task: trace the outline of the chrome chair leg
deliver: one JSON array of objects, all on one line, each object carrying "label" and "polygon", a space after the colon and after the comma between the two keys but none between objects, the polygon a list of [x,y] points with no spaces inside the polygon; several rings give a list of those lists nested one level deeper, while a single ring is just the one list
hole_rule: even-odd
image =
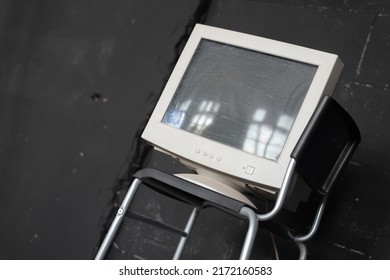
[{"label": "chrome chair leg", "polygon": [[189,235],[195,222],[197,217],[200,210],[200,207],[195,207],[192,212],[187,223],[185,228],[184,231],[186,234],[186,236],[182,236],[180,240],[177,248],[174,255],[173,260],[176,260],[180,259]]},{"label": "chrome chair leg", "polygon": [[240,257],[240,260],[245,260],[249,259],[253,245],[256,235],[258,228],[258,221],[257,214],[251,209],[247,207],[242,207],[242,208],[239,213],[248,218],[249,222],[249,226],[248,229],[243,246]]},{"label": "chrome chair leg", "polygon": [[122,222],[124,215],[127,211],[131,202],[134,197],[137,190],[141,182],[139,179],[134,179],[119,209],[118,210],[113,222],[112,223],[95,257],[95,260],[102,260],[105,256],[118,230]]},{"label": "chrome chair leg", "polygon": [[300,252],[299,256],[299,260],[306,260],[307,254],[307,249],[305,244],[301,242],[296,242],[296,243],[298,247]]}]

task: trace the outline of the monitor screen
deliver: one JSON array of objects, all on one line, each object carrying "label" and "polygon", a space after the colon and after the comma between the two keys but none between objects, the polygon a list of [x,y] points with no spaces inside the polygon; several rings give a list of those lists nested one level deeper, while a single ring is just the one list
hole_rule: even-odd
[{"label": "monitor screen", "polygon": [[196,50],[174,95],[162,119],[162,123],[178,128],[229,146],[273,161],[277,161],[317,70],[318,66],[305,63],[206,39],[201,39]]}]

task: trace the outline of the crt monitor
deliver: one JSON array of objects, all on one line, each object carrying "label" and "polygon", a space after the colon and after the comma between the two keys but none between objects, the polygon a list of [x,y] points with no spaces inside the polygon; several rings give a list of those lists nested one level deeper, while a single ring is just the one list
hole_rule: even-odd
[{"label": "crt monitor", "polygon": [[143,133],[142,137],[157,148],[177,158],[190,168],[233,186],[247,186],[275,192],[280,188],[294,147],[316,107],[322,95],[332,93],[342,69],[342,64],[336,55],[259,37],[204,25],[197,24],[192,33],[171,75],[151,117]]}]

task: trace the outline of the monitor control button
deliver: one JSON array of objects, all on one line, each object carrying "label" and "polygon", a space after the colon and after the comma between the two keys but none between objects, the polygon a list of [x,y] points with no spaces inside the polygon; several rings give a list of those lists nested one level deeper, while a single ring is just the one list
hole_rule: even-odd
[{"label": "monitor control button", "polygon": [[199,149],[196,149],[195,152],[197,154],[203,155],[204,157],[208,157],[209,159],[218,161],[222,161],[222,158],[218,156],[217,156],[214,154],[203,151]]},{"label": "monitor control button", "polygon": [[256,169],[252,166],[250,166],[248,165],[245,170],[245,173],[250,175],[254,175],[253,174],[255,170]]}]

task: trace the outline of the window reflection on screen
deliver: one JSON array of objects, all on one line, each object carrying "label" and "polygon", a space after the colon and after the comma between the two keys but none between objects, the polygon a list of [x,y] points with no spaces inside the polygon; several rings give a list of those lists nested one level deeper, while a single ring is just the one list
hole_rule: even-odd
[{"label": "window reflection on screen", "polygon": [[174,95],[162,120],[166,124],[207,138],[271,160],[277,161],[317,69],[317,66],[307,64],[245,49],[208,40],[201,40],[196,52],[181,82]]}]

